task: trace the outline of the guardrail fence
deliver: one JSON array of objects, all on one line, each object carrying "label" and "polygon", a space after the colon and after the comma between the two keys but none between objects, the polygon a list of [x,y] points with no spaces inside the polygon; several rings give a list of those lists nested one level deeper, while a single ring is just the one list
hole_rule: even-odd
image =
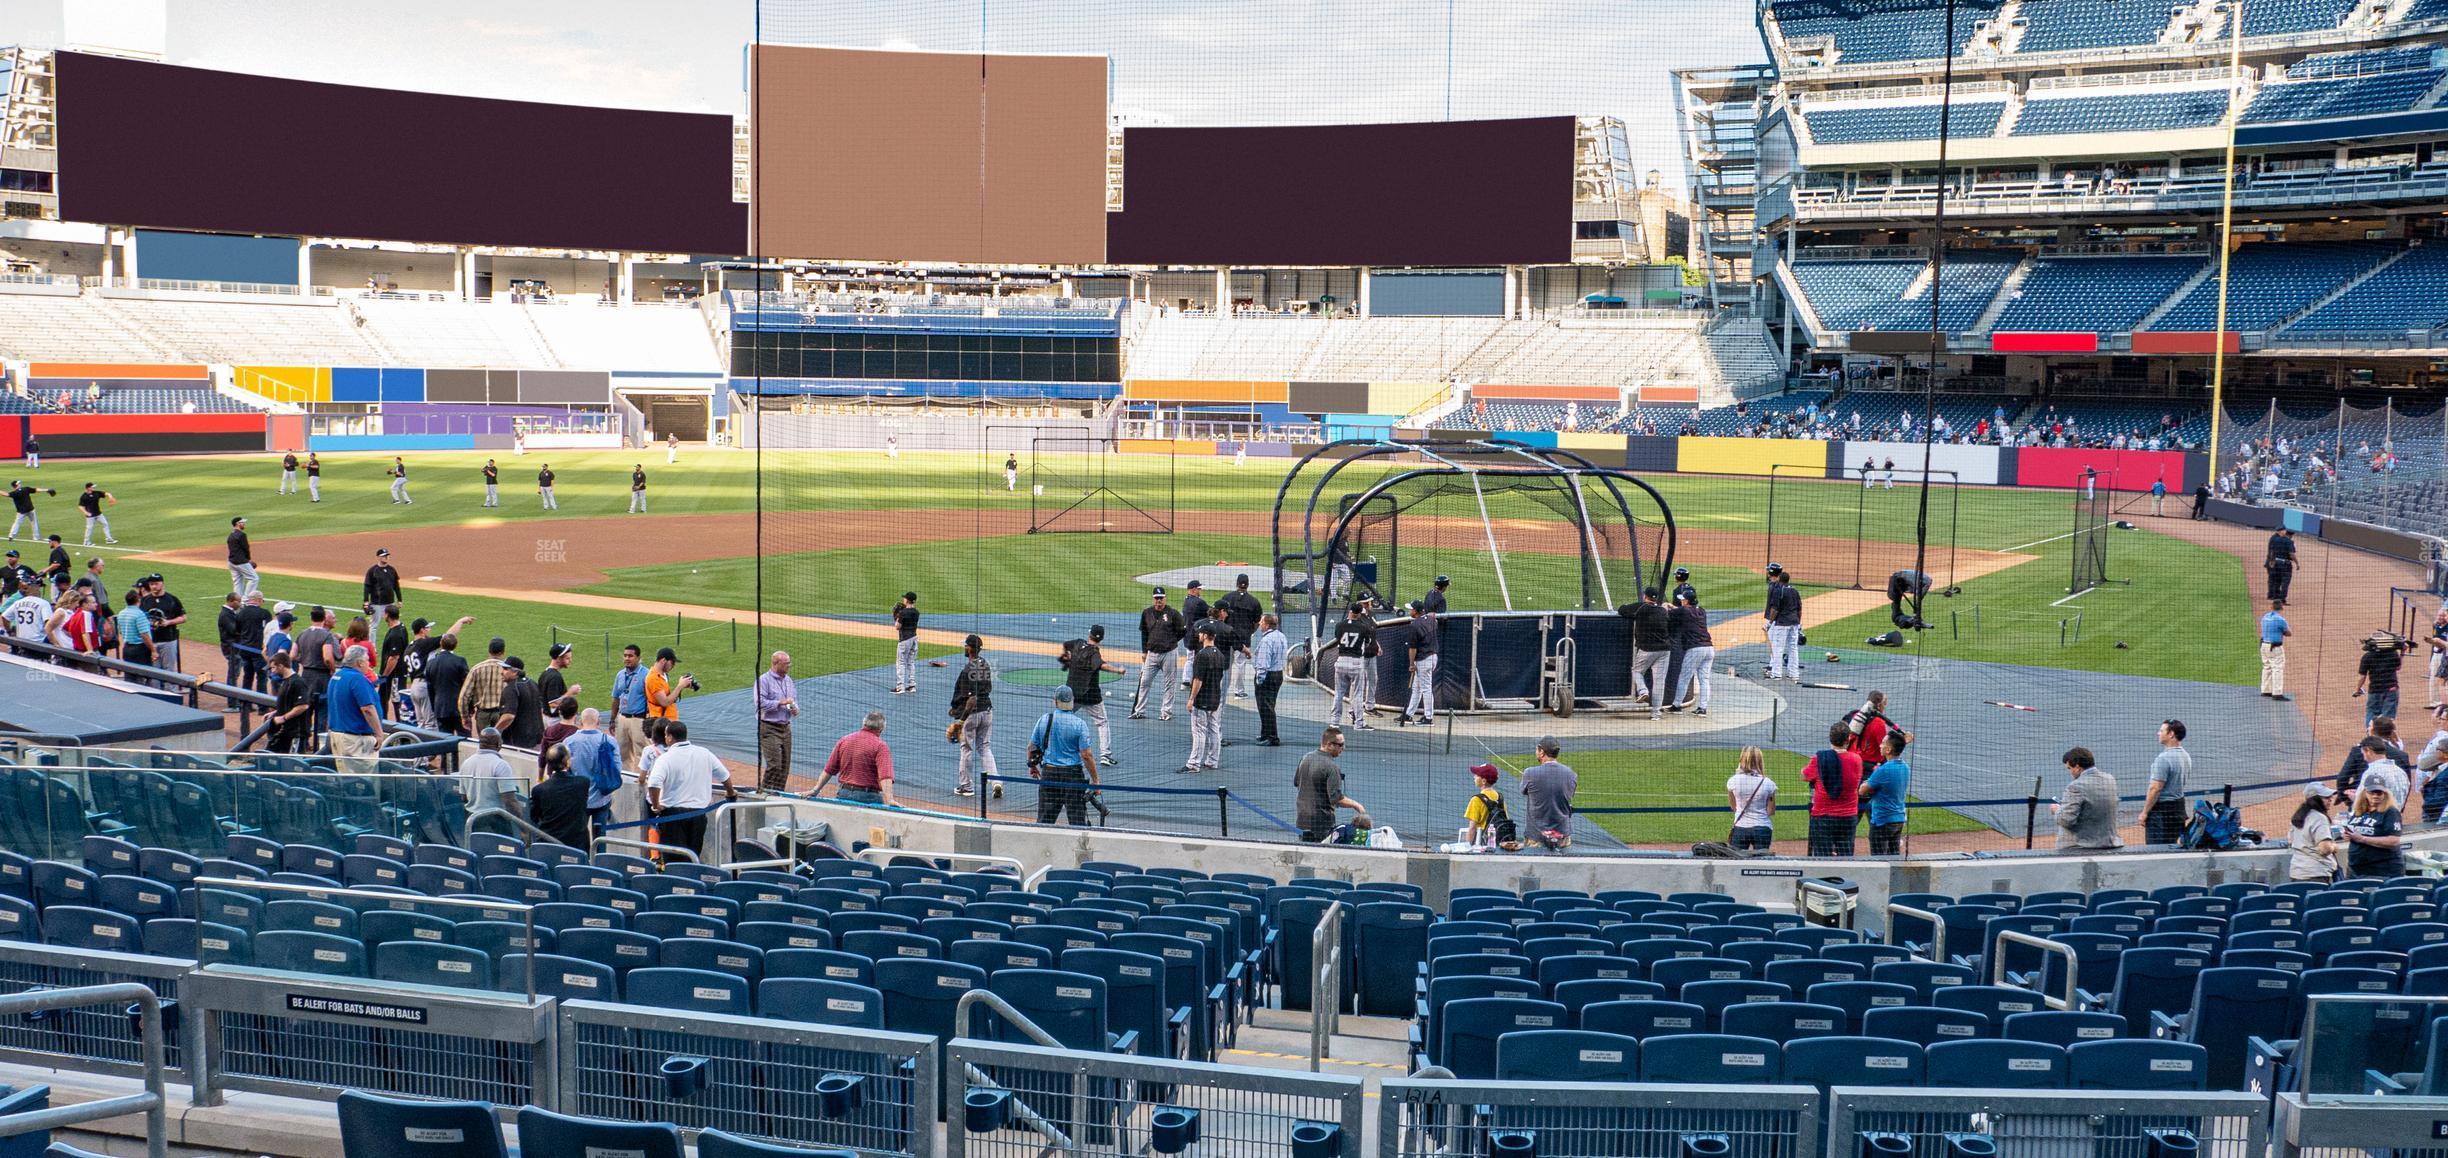
[{"label": "guardrail fence", "polygon": [[215,965],[198,970],[187,979],[186,1016],[199,1019],[206,1061],[194,1080],[197,1104],[218,1105],[222,1090],[250,1090],[296,1097],[333,1098],[346,1088],[432,1098],[487,1101],[503,1107],[559,1105],[555,1066],[551,1064],[553,1002],[505,995]]},{"label": "guardrail fence", "polygon": [[1542,1082],[1393,1079],[1381,1084],[1378,1158],[1441,1158],[1445,1155],[1488,1155],[1527,1158],[1819,1158],[1819,1092],[1807,1086],[1582,1085]]},{"label": "guardrail fence", "polygon": [[1358,1158],[1362,1149],[1364,1084],[1361,1078],[1222,1066],[1211,1064],[960,1039],[947,1046],[953,1087],[947,1094],[946,1158],[1037,1158],[1050,1149],[1118,1155],[1174,1155],[1186,1152],[1242,1158]]},{"label": "guardrail fence", "polygon": [[[0,995],[135,983],[157,994],[167,1022],[163,1032],[165,1068],[185,1074],[191,1056],[180,999],[183,981],[194,969],[194,962],[21,942],[0,942]],[[123,1076],[141,1076],[146,1065],[137,1017],[130,1010],[63,1007],[30,1011],[16,1017],[0,1018],[0,1060]]]},{"label": "guardrail fence", "polygon": [[1889,1158],[2092,1158],[2258,1158],[2265,1153],[2267,1100],[2251,1093],[2154,1092],[2145,1098],[2129,1093],[2078,1090],[1964,1091],[1838,1087],[1827,1098],[1827,1143],[1831,1156],[1857,1154]]}]

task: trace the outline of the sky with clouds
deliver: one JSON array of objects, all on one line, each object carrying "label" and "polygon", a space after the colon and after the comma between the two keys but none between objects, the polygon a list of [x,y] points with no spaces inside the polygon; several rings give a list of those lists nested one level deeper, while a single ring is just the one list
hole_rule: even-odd
[{"label": "sky with clouds", "polygon": [[14,0],[0,4],[0,43],[154,42],[171,63],[384,87],[613,106],[740,113],[744,45],[752,41],[932,50],[1107,54],[1113,59],[1111,109],[1135,122],[1187,125],[1351,122],[1571,114],[1620,116],[1629,123],[1637,166],[1677,171],[1669,69],[1755,62],[1763,57],[1749,0],[761,0],[425,0],[404,4],[286,0]]}]

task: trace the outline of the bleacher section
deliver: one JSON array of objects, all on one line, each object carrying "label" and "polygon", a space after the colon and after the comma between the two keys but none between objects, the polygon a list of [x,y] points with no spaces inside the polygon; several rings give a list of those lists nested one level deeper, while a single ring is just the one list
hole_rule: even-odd
[{"label": "bleacher section", "polygon": [[2025,0],[2018,8],[2025,30],[2015,50],[2025,54],[2152,44],[2157,42],[2169,23],[2171,5],[2160,0]]},{"label": "bleacher section", "polygon": [[[1880,63],[1948,56],[1946,4],[1933,0],[1779,0],[1768,9],[1788,43],[1826,37],[1834,42],[1838,64]],[[1970,41],[1978,24],[1994,16],[2004,0],[1970,0],[1957,5],[1955,51],[1960,52]]]},{"label": "bleacher section", "polygon": [[[2014,124],[2010,135],[2021,136],[2144,131],[2199,127],[2216,124],[2224,117],[2228,98],[2226,89],[2196,89],[2104,94],[2082,90],[2053,90],[2033,94]],[[2085,95],[2055,95],[2067,91]]]},{"label": "bleacher section", "polygon": [[2197,256],[2127,255],[2112,257],[2070,257],[2042,259],[2036,263],[1998,319],[1996,329],[2003,331],[2032,331],[2113,333],[2129,330],[2203,269],[2207,259]]},{"label": "bleacher section", "polygon": [[1934,285],[1940,292],[1939,328],[1951,333],[1971,330],[2023,257],[2019,252],[1957,251],[1948,253],[1940,287],[1928,263],[1885,260],[1839,261],[1806,261],[1794,268],[1795,277],[1818,312],[1822,329],[1838,332],[1858,330],[1927,330],[1930,326],[1930,298]]},{"label": "bleacher section", "polygon": [[719,372],[723,363],[702,315],[696,310],[649,304],[629,307],[349,299],[336,306],[106,297],[91,293],[76,298],[0,294],[0,358],[81,362],[409,366]]},{"label": "bleacher section", "polygon": [[1168,315],[1147,320],[1126,353],[1132,378],[1240,381],[1448,381],[1590,385],[1621,385],[1663,381],[1744,385],[1778,373],[1778,361],[1757,325],[1728,324],[1704,331],[1707,314],[1681,313],[1667,317],[1623,319],[1358,318],[1334,319]]},{"label": "bleacher section", "polygon": [[[2256,332],[2281,323],[2398,251],[2386,242],[2251,244],[2238,249],[2229,259],[2227,330]],[[2219,283],[2215,275],[2194,288],[2147,328],[2158,331],[2210,331],[2216,327]]]},{"label": "bleacher section", "polygon": [[2256,0],[2243,6],[2244,35],[2248,37],[2274,36],[2335,29],[2357,5],[2357,0]]},{"label": "bleacher section", "polygon": [[2305,336],[2322,333],[2399,335],[2448,322],[2448,247],[2434,245],[2416,248],[2334,300],[2328,302],[2288,327],[2281,335]]},{"label": "bleacher section", "polygon": [[[1879,141],[1934,140],[1940,136],[1943,107],[1935,103],[1857,107],[1848,104],[1826,105],[1809,110],[1805,117],[1813,141],[1821,145]],[[1957,104],[1947,116],[1946,132],[1952,140],[1993,136],[2006,105],[2002,96],[1997,99]]]},{"label": "bleacher section", "polygon": [[[2428,66],[2427,53],[2422,67],[2385,71],[2323,73],[2307,79],[2291,79],[2266,85],[2254,97],[2244,113],[2243,121],[2255,123],[2319,120],[2401,111],[2417,107],[2448,75],[2448,71]],[[2335,65],[2340,71],[2354,66]]]}]

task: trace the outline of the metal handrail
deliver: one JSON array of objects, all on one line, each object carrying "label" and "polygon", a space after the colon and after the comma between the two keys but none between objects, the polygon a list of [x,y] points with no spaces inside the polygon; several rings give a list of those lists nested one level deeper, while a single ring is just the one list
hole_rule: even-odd
[{"label": "metal handrail", "polygon": [[529,843],[539,840],[548,843],[567,847],[563,842],[521,817],[499,807],[487,807],[470,813],[466,821],[469,831],[474,831],[477,821],[493,817],[499,817],[508,821],[514,830],[531,835]]},{"label": "metal handrail", "polygon": [[517,912],[522,919],[525,942],[530,949],[525,974],[525,998],[531,1004],[535,999],[534,906],[525,902],[498,898],[442,897],[384,891],[379,889],[343,885],[323,886],[217,877],[196,877],[188,883],[195,892],[195,911],[202,912],[200,892],[208,887],[327,896],[336,895],[379,900],[386,903],[405,900],[420,905],[435,905],[443,907]]},{"label": "metal handrail", "polygon": [[666,845],[647,841],[598,835],[594,840],[593,852],[605,852],[608,845],[642,850],[649,854],[683,859],[692,862],[697,862],[701,859],[694,851],[678,845]]},{"label": "metal handrail", "polygon": [[2001,985],[2005,975],[2003,946],[2010,943],[2027,945],[2063,957],[2066,962],[2066,996],[2061,999],[2041,991],[2040,996],[2049,1009],[2070,1010],[2076,1007],[2078,984],[2079,959],[2075,948],[2062,942],[2014,930],[2001,930],[1994,939],[1999,948],[1991,950],[1990,985]]},{"label": "metal handrail", "polygon": [[[953,1026],[956,1035],[970,1025],[971,1010],[978,1005],[985,1006],[1039,1045],[1052,1050],[1068,1050],[1067,1046],[1039,1027],[999,995],[983,989],[971,989],[962,995],[956,1005]],[[1055,1126],[1030,1110],[1022,1099],[1014,1097],[1010,1103],[1015,1113],[1057,1148],[1074,1149],[1074,1143]],[[1070,1121],[1086,1122],[1086,1100],[1078,1071],[1070,1075],[1072,1087]],[[966,1076],[970,1083],[999,1087],[992,1077],[975,1066],[965,1064]]]},{"label": "metal handrail", "polygon": [[1311,995],[1312,1017],[1310,1070],[1317,1073],[1331,1048],[1331,1040],[1338,1023],[1341,1004],[1341,932],[1344,903],[1338,899],[1329,904],[1312,936],[1312,964],[1316,970]]},{"label": "metal handrail", "polygon": [[13,1021],[18,1015],[99,1006],[123,1009],[132,1005],[139,1009],[142,1059],[145,1071],[145,1092],[0,1116],[0,1137],[10,1137],[104,1120],[135,1112],[145,1113],[147,1158],[166,1158],[165,1048],[162,1035],[161,998],[149,987],[131,982],[63,989],[33,990],[0,996],[0,1019]]},{"label": "metal handrail", "polygon": [[1933,912],[1912,906],[1889,902],[1886,908],[1887,919],[1885,933],[1887,945],[1898,944],[1894,917],[1899,914],[1926,920],[1932,925],[1933,933],[1931,959],[1943,964],[1948,960],[1946,953],[1946,929],[1943,921]]},{"label": "metal handrail", "polygon": [[1817,892],[1827,894],[1839,900],[1838,910],[1844,919],[1843,928],[1852,929],[1855,925],[1855,911],[1853,907],[1840,904],[1848,895],[1842,890],[1824,881],[1808,878],[1804,878],[1797,883],[1797,891],[1806,894]]}]

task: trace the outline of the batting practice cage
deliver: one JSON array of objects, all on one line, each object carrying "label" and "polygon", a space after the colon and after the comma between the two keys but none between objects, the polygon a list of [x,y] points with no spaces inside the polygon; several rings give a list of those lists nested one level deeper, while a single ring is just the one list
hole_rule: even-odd
[{"label": "batting practice cage", "polygon": [[1111,437],[1034,433],[1029,436],[1024,475],[1029,494],[1030,532],[1109,532],[1170,534],[1175,528],[1177,493],[1174,455],[1142,459],[1117,470],[1117,441]]},{"label": "batting practice cage", "polygon": [[2110,509],[2116,489],[2116,474],[2112,471],[2104,474],[2088,471],[2072,490],[2074,519],[2070,539],[2072,544],[2070,581],[2067,590],[2069,595],[2081,593],[2111,581],[2108,571],[2108,542],[2114,520]]},{"label": "batting practice cage", "polygon": [[1674,517],[1655,488],[1621,470],[1601,467],[1569,451],[1534,449],[1508,443],[1346,439],[1308,453],[1287,474],[1274,511],[1274,590],[1301,669],[1321,680],[1336,659],[1335,629],[1359,598],[1380,609],[1372,699],[1397,708],[1409,702],[1409,655],[1417,625],[1408,608],[1432,591],[1467,591],[1437,622],[1434,706],[1440,713],[1623,708],[1631,702],[1631,640],[1618,606],[1639,600],[1643,587],[1663,587],[1674,556]]}]

